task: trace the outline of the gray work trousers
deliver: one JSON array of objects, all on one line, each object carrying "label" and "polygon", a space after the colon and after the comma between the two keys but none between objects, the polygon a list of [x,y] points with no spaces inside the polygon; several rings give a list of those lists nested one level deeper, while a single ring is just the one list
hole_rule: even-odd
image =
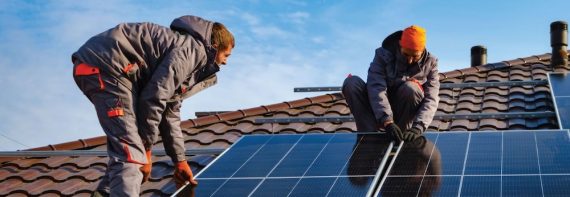
[{"label": "gray work trousers", "polygon": [[139,196],[141,184],[143,176],[139,169],[142,165],[147,163],[143,144],[141,136],[139,135],[135,113],[136,99],[132,96],[137,94],[120,83],[114,78],[103,72],[99,72],[98,68],[85,64],[78,63],[74,67],[74,79],[80,89],[94,105],[101,126],[107,137],[107,150],[109,157],[107,169],[105,174],[101,180],[97,189],[100,192],[109,194],[112,196]]},{"label": "gray work trousers", "polygon": [[[350,110],[354,117],[357,129],[360,132],[369,132],[378,131],[378,129],[382,127],[383,123],[378,122],[371,107],[370,101],[366,84],[359,76],[350,76],[343,82],[342,92],[350,109]],[[388,90],[388,98],[391,109],[393,113],[393,122],[404,131],[410,129],[417,113],[418,108],[424,97],[423,91],[417,83],[410,81],[405,81],[393,90]]]}]

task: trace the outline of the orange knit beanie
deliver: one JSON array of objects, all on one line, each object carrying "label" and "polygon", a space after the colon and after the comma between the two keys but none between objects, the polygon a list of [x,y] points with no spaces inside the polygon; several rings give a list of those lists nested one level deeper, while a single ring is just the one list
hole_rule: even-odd
[{"label": "orange knit beanie", "polygon": [[426,30],[421,27],[414,25],[412,25],[404,30],[400,41],[400,46],[404,48],[421,51],[425,49],[426,41]]}]

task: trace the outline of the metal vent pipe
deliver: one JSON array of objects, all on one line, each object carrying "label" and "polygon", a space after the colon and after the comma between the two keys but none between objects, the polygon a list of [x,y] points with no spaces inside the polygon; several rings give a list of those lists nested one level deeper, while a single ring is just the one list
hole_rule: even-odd
[{"label": "metal vent pipe", "polygon": [[552,52],[551,65],[554,69],[567,67],[568,61],[568,54],[567,50],[568,42],[568,24],[564,21],[556,21],[550,24],[550,28],[551,42]]},{"label": "metal vent pipe", "polygon": [[482,65],[487,64],[487,51],[486,47],[481,45],[476,45],[478,46],[473,46],[471,49],[471,67],[479,66]]}]

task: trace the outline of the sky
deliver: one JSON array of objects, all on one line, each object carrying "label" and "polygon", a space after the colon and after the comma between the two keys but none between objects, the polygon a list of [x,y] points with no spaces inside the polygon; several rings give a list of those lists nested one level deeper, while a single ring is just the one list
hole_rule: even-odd
[{"label": "sky", "polygon": [[293,93],[293,87],[324,86],[340,86],[348,73],[365,77],[375,50],[386,36],[414,24],[424,27],[427,31],[427,49],[438,57],[440,73],[470,66],[470,47],[477,45],[487,46],[489,63],[547,53],[551,51],[549,28],[550,23],[559,20],[570,21],[570,1],[564,0],[545,1],[513,0],[498,1],[488,0],[471,1],[415,0],[304,1],[298,0],[279,1],[275,0],[220,0],[214,1],[176,0],[166,1],[144,0],[1,0],[0,8],[0,151],[15,151],[104,135],[92,105],[73,82],[70,56],[89,38],[120,23],[129,22],[150,22],[166,26],[175,18],[185,15],[194,15],[225,24],[236,38],[236,45],[228,62],[218,74],[218,84],[184,101],[181,113],[182,120],[195,118],[194,113],[198,111],[231,111],[316,96],[324,93]]}]

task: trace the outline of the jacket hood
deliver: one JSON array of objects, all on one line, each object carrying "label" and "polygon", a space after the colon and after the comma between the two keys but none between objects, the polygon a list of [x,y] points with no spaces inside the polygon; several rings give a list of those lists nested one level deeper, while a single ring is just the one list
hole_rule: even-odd
[{"label": "jacket hood", "polygon": [[179,32],[183,34],[189,34],[197,40],[201,41],[204,45],[207,56],[207,61],[206,65],[214,64],[215,56],[217,51],[211,44],[211,39],[212,29],[214,22],[212,21],[206,20],[200,17],[190,15],[186,15],[175,19],[171,22],[170,28],[175,31]]},{"label": "jacket hood", "polygon": [[196,16],[186,15],[187,16],[182,16],[173,20],[170,26],[171,29],[185,34],[191,34],[194,38],[199,40],[203,42],[207,46],[211,46],[211,39],[212,29],[214,22],[206,20],[202,18]]}]

